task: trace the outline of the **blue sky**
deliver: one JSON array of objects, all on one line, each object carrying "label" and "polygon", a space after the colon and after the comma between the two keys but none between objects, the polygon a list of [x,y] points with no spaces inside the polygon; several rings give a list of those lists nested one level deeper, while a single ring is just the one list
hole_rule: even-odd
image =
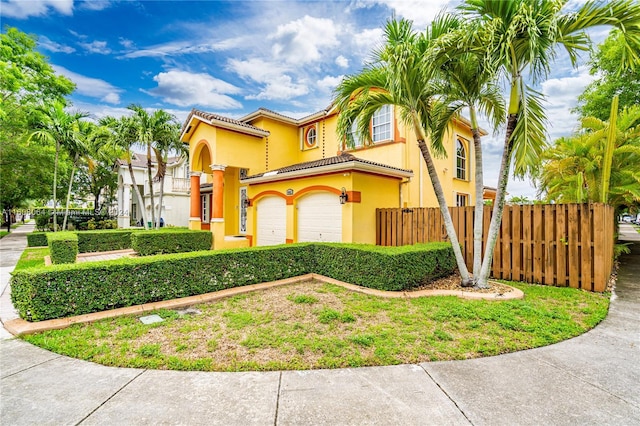
[{"label": "blue sky", "polygon": [[[97,118],[107,115],[119,116],[127,113],[126,106],[136,102],[149,109],[163,108],[183,121],[192,108],[237,118],[262,107],[297,118],[325,108],[330,103],[332,91],[343,75],[357,72],[379,42],[385,21],[393,15],[412,19],[416,28],[423,28],[443,7],[454,8],[458,1],[370,0],[340,1],[155,1],[1,0],[0,16],[2,24],[16,27],[39,38],[39,50],[48,57],[55,70],[76,82],[77,88],[71,99],[76,109],[88,112]],[[576,119],[569,111],[584,88],[592,79],[584,65],[573,70],[566,57],[560,55],[550,79],[539,87],[548,95],[549,132],[551,139],[570,134],[577,124]],[[485,137],[485,185],[496,187],[503,133]],[[525,195],[533,198],[535,191],[529,182],[513,181],[509,184],[509,195]],[[593,41],[602,42],[608,30],[592,32]]]}]

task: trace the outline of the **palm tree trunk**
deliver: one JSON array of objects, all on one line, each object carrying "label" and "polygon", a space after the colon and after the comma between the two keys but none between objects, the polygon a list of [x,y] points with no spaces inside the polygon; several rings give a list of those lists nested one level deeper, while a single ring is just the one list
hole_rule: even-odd
[{"label": "palm tree trunk", "polygon": [[147,168],[149,187],[151,208],[152,224],[151,228],[153,229],[156,225],[156,221],[154,203],[154,196],[152,176],[152,171],[151,148],[151,144],[147,142]]},{"label": "palm tree trunk", "polygon": [[427,167],[432,186],[436,195],[442,216],[445,224],[445,228],[453,249],[463,286],[471,286],[472,282],[465,262],[457,236],[444,194],[434,163],[425,141],[426,135],[419,124],[419,119],[415,113],[413,113],[414,130],[415,130],[419,148]]},{"label": "palm tree trunk", "polygon": [[138,185],[137,185],[131,161],[128,161],[128,167],[130,175],[134,189],[138,202],[141,207],[140,209],[144,228],[146,230],[148,229],[147,218],[144,207],[144,200],[141,195]]},{"label": "palm tree trunk", "polygon": [[71,190],[76,167],[76,162],[78,158],[77,154],[76,157],[73,162],[69,185],[68,186],[68,190],[66,200],[65,214],[64,216],[62,229],[63,231],[67,229],[67,224],[69,209]]},{"label": "palm tree trunk", "polygon": [[475,121],[475,108],[470,108],[472,119],[472,132],[474,143],[475,165],[475,200],[474,223],[474,244],[473,273],[475,286],[478,286],[478,279],[480,275],[482,260],[483,214],[483,162],[482,155],[481,138],[478,126],[473,124]]},{"label": "palm tree trunk", "polygon": [[160,229],[160,221],[162,218],[162,207],[164,191],[164,184],[165,178],[164,173],[161,177],[160,181],[159,200],[158,213],[157,218],[158,216],[158,224],[156,225],[156,229]]},{"label": "palm tree trunk", "polygon": [[54,171],[53,194],[53,216],[54,232],[58,231],[57,230],[56,206],[57,202],[57,179],[58,161],[59,157],[60,143],[56,140],[56,146],[54,164]]},{"label": "palm tree trunk", "polygon": [[488,280],[493,257],[494,250],[501,224],[506,196],[506,189],[508,181],[512,148],[511,137],[518,121],[518,113],[509,113],[505,138],[505,147],[503,152],[496,197],[486,243],[485,250],[480,275],[475,285],[482,288],[488,285]]}]

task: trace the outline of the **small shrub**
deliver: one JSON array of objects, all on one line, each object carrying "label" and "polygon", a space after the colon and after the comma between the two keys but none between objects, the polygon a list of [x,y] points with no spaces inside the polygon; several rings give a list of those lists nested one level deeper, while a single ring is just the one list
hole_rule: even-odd
[{"label": "small shrub", "polygon": [[48,213],[41,213],[36,215],[35,217],[36,229],[39,231],[48,231],[49,229],[49,224],[51,216],[51,214],[47,212]]},{"label": "small shrub", "polygon": [[177,253],[207,250],[211,250],[212,240],[212,234],[208,231],[180,230],[153,230],[155,231],[134,232],[131,237],[131,247],[141,256],[147,256],[157,254]]},{"label": "small shrub", "polygon": [[57,232],[55,233],[49,233],[47,236],[50,253],[51,261],[53,264],[74,263],[78,252],[78,238],[76,234],[71,232]]},{"label": "small shrub", "polygon": [[27,235],[27,243],[28,247],[43,247],[48,245],[47,237],[47,233],[43,232],[33,232],[28,234]]}]

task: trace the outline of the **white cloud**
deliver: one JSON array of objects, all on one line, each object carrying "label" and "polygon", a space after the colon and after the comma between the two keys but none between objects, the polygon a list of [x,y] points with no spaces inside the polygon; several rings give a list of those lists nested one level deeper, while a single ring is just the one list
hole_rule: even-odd
[{"label": "white cloud", "polygon": [[548,80],[542,83],[542,91],[545,95],[547,100],[546,111],[550,126],[549,132],[550,142],[562,136],[569,136],[576,128],[578,124],[577,120],[578,116],[570,111],[576,106],[578,96],[583,92],[585,87],[595,78],[589,74],[587,67],[582,67],[577,70],[574,70],[570,76],[554,78]]},{"label": "white cloud", "polygon": [[338,84],[342,81],[343,77],[342,75],[333,77],[331,76],[326,76],[322,79],[317,82],[317,87],[321,90],[327,92],[332,92]]},{"label": "white cloud", "polygon": [[79,94],[90,97],[95,98],[107,103],[116,104],[120,103],[120,93],[124,92],[123,90],[112,85],[106,81],[81,75],[60,66],[52,65],[52,67],[56,73],[63,75],[76,84],[76,89]]},{"label": "white cloud", "polygon": [[[377,3],[386,6],[394,11],[396,15],[413,21],[415,29],[422,29],[428,25],[442,9],[448,6],[450,9],[453,4],[459,3],[458,1],[446,0],[431,0],[427,1],[421,0],[375,0],[368,3]],[[363,7],[368,7],[368,4],[360,2],[356,6]]]},{"label": "white cloud", "polygon": [[338,45],[338,41],[337,36],[339,32],[337,27],[331,19],[320,18],[316,18],[305,15],[303,18],[278,26],[275,34],[270,37],[274,42],[272,47],[272,51],[275,57],[282,59],[289,63],[304,64],[321,60],[325,48],[330,48]]},{"label": "white cloud", "polygon": [[[126,53],[121,57],[126,58],[155,57],[175,56],[187,54],[202,54],[232,49],[244,42],[244,38],[233,38],[211,43],[195,43],[192,41],[182,41],[170,42],[148,47],[143,49],[136,50]],[[127,48],[134,47],[130,44],[125,46],[126,40],[121,39],[121,44]]]},{"label": "white cloud", "polygon": [[383,30],[380,28],[374,28],[372,29],[365,29],[360,32],[353,35],[353,41],[357,49],[355,53],[362,57],[366,56],[370,54],[374,48],[380,46],[383,40]]},{"label": "white cloud", "polygon": [[71,53],[75,52],[76,49],[70,46],[66,46],[51,40],[45,36],[40,36],[38,39],[38,45],[42,48],[49,51],[54,52]]},{"label": "white cloud", "polygon": [[27,18],[31,16],[42,16],[50,13],[50,10],[53,9],[64,15],[72,15],[74,0],[2,0],[1,4],[2,10],[2,16],[20,19]]},{"label": "white cloud", "polygon": [[144,92],[163,99],[163,101],[183,107],[197,105],[223,109],[233,109],[243,107],[240,103],[228,95],[236,94],[240,93],[240,89],[235,86],[206,74],[200,73],[194,73],[177,70],[173,70],[166,72],[161,72],[153,78],[159,85],[155,88]]},{"label": "white cloud", "polygon": [[274,64],[259,58],[250,58],[252,59],[244,60],[230,59],[227,64],[228,69],[233,72],[244,78],[248,78],[256,82],[265,83],[274,78],[288,71],[289,68]]},{"label": "white cloud", "polygon": [[262,89],[258,95],[250,95],[245,98],[247,99],[264,100],[286,100],[300,96],[305,95],[309,93],[309,89],[306,84],[293,82],[291,77],[285,74],[277,76],[266,83],[266,86]]},{"label": "white cloud", "polygon": [[120,37],[119,40],[120,45],[121,45],[126,49],[133,49],[135,45],[133,41],[122,37]]},{"label": "white cloud", "polygon": [[349,65],[349,61],[348,59],[341,55],[339,55],[336,59],[335,61],[336,65],[337,65],[342,68],[347,68]]},{"label": "white cloud", "polygon": [[96,40],[90,43],[80,43],[78,44],[90,53],[102,54],[106,55],[112,53],[111,49],[107,45],[107,41],[100,41]]},{"label": "white cloud", "polygon": [[95,11],[100,11],[110,7],[112,2],[108,0],[86,0],[78,2],[78,7],[81,9]]}]

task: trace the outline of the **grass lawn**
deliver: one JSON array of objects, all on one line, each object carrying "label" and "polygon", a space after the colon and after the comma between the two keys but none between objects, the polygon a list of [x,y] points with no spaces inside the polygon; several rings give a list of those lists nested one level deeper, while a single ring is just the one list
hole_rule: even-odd
[{"label": "grass lawn", "polygon": [[40,248],[29,248],[25,249],[21,256],[16,265],[15,270],[18,270],[35,267],[41,267],[45,266],[44,257],[50,254],[48,247],[42,247]]},{"label": "grass lawn", "polygon": [[156,311],[165,321],[144,326],[135,316],[115,318],[22,337],[27,341],[54,352],[110,366],[181,370],[226,371],[312,369],[383,365],[472,358],[501,354],[550,344],[584,333],[605,318],[608,309],[609,295],[564,288],[508,283],[525,291],[525,299],[509,301],[484,301],[464,300],[453,297],[429,297],[414,299],[386,299],[352,292],[344,288],[316,281],[302,283],[234,297],[213,303],[196,306],[197,312],[187,314],[171,310]]}]

